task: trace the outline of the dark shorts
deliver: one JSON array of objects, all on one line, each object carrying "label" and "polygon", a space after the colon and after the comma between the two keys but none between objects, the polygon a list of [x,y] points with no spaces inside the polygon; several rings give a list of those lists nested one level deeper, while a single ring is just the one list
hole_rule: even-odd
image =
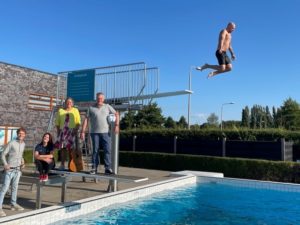
[{"label": "dark shorts", "polygon": [[226,53],[226,52],[223,51],[220,55],[219,50],[217,50],[215,54],[218,60],[219,65],[226,65],[231,64],[231,60],[230,59]]}]

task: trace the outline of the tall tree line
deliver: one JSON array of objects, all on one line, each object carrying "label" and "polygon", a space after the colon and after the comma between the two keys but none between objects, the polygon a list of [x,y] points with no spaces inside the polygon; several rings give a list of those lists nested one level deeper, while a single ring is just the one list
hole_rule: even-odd
[{"label": "tall tree line", "polygon": [[[300,104],[291,98],[287,98],[283,103],[283,105],[278,108],[273,106],[271,110],[268,106],[255,105],[250,108],[247,106],[242,109],[242,116],[241,121],[222,121],[225,128],[239,127],[239,126],[251,129],[278,128],[282,128],[290,130],[300,130]],[[170,116],[166,118],[162,116],[162,110],[158,107],[157,102],[144,107],[142,110],[136,111],[128,111],[121,120],[121,129],[148,128],[182,128],[186,129],[188,126],[187,122],[184,116],[181,116],[177,122]],[[218,120],[218,116],[213,113],[207,118],[207,123],[202,124],[201,126],[197,125],[192,125],[191,128],[217,128],[220,124]]]},{"label": "tall tree line", "polygon": [[162,116],[162,112],[161,108],[158,107],[157,103],[153,103],[146,106],[142,109],[138,111],[128,111],[121,120],[120,123],[121,129],[126,130],[124,129],[146,128],[185,128],[189,127],[184,116],[180,117],[179,121],[176,121],[171,117],[170,116],[166,118]]},{"label": "tall tree line", "polygon": [[242,111],[242,115],[241,126],[243,127],[255,129],[266,128],[284,128],[290,130],[295,130],[300,129],[300,107],[299,103],[291,98],[289,98],[283,102],[283,105],[278,108],[272,107],[272,113],[268,106],[254,105],[250,110],[247,105]]}]

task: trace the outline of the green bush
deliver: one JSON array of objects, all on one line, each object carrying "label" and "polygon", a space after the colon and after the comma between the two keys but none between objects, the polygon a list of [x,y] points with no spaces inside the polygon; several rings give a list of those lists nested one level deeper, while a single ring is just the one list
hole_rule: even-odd
[{"label": "green bush", "polygon": [[289,182],[300,183],[300,167],[298,163],[288,162],[260,160],[255,160],[235,158],[229,158],[187,155],[179,155],[159,153],[131,152],[120,152],[120,165],[122,166],[142,168],[173,171],[190,170],[201,171],[218,172],[223,173],[225,177],[239,178],[263,180],[283,182]]}]

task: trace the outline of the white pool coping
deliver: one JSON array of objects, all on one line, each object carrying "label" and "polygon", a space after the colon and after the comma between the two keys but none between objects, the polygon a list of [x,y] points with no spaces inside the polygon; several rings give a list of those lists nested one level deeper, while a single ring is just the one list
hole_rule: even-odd
[{"label": "white pool coping", "polygon": [[224,174],[222,173],[211,172],[195,171],[183,170],[185,171],[173,172],[172,171],[171,175],[193,175],[199,177],[197,176],[206,177],[213,177],[224,178]]},{"label": "white pool coping", "polygon": [[182,171],[178,172],[170,173],[172,174],[189,175],[193,175],[197,176],[197,182],[200,183],[208,183],[206,182],[220,183],[237,187],[246,187],[260,189],[265,189],[282,191],[289,192],[300,192],[300,184],[292,183],[277,182],[271,181],[267,181],[255,180],[236,178],[232,178],[224,177],[222,173],[205,172],[199,171]]}]

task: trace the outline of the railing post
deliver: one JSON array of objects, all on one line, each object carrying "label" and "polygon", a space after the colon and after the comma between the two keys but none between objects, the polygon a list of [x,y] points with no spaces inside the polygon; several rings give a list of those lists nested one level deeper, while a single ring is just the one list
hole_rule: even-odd
[{"label": "railing post", "polygon": [[67,184],[67,179],[69,178],[65,177],[64,176],[64,180],[62,184],[61,197],[61,202],[64,203],[65,203],[66,196]]},{"label": "railing post", "polygon": [[41,199],[42,187],[43,185],[39,182],[37,183],[36,184],[37,188],[36,195],[36,200],[37,198],[36,203],[36,209],[40,209],[41,207]]},{"label": "railing post", "polygon": [[135,134],[133,137],[133,152],[137,151],[136,150],[136,140],[137,136]]},{"label": "railing post", "polygon": [[176,136],[174,136],[174,154],[177,154],[177,141],[178,137]]},{"label": "railing post", "polygon": [[222,140],[222,157],[226,157],[226,137],[223,137]]},{"label": "railing post", "polygon": [[280,139],[281,143],[281,160],[284,161],[286,160],[285,155],[285,139],[283,138]]}]

